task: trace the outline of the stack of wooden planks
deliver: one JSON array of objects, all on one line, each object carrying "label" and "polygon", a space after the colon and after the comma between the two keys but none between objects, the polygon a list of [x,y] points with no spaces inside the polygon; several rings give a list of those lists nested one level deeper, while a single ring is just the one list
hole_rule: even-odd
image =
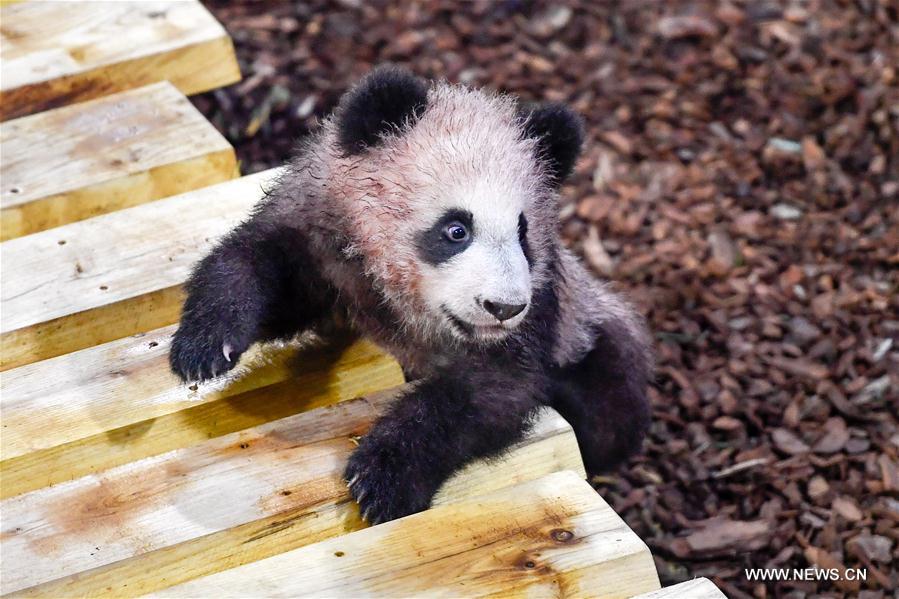
[{"label": "stack of wooden planks", "polygon": [[[168,350],[190,268],[224,232],[245,217],[277,170],[239,178],[233,149],[183,96],[232,82],[240,77],[229,37],[196,0],[64,4],[35,1],[3,4],[0,92],[0,193],[2,197],[0,375],[0,591],[6,596],[329,596],[512,595],[624,597],[657,590],[658,578],[647,547],[588,485],[571,426],[548,409],[527,437],[499,460],[474,463],[444,484],[431,510],[369,529],[361,519],[341,476],[348,455],[404,382],[399,365],[369,342],[356,339],[302,340],[253,348],[234,372],[207,384],[182,386],[168,370]],[[721,597],[709,582],[693,581],[676,596]]]},{"label": "stack of wooden planks", "polygon": [[5,120],[165,80],[186,94],[198,93],[239,81],[240,74],[230,38],[210,13],[197,1],[141,0],[137,2],[82,2],[77,5],[35,1],[3,3],[2,11],[3,27],[0,41],[3,60],[0,66],[0,120]]}]

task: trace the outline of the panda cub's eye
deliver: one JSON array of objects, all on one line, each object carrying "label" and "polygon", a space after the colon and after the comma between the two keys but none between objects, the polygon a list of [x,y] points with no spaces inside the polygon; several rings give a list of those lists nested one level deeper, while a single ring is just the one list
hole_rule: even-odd
[{"label": "panda cub's eye", "polygon": [[476,233],[473,215],[465,209],[452,209],[447,211],[434,221],[430,227],[421,231],[416,235],[415,242],[420,256],[425,263],[432,265],[439,265],[464,252],[470,245]]},{"label": "panda cub's eye", "polygon": [[460,243],[465,241],[469,238],[469,233],[466,227],[461,223],[456,221],[450,223],[444,227],[443,232],[444,236],[450,241],[456,243]]}]

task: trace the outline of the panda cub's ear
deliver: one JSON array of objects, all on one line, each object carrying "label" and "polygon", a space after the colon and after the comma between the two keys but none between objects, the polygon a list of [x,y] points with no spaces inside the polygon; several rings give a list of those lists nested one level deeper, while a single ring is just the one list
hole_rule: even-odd
[{"label": "panda cub's ear", "polygon": [[349,155],[361,153],[367,148],[378,144],[383,134],[402,125],[407,119],[413,121],[421,115],[427,104],[427,86],[419,79],[406,69],[388,65],[379,67],[367,75],[352,89],[343,96],[337,109],[338,141],[340,148]]},{"label": "panda cub's ear", "polygon": [[559,186],[572,171],[581,149],[585,137],[583,119],[564,104],[550,103],[523,110],[521,115],[524,120],[524,136],[538,140],[538,150],[549,169],[549,174],[555,186]]}]

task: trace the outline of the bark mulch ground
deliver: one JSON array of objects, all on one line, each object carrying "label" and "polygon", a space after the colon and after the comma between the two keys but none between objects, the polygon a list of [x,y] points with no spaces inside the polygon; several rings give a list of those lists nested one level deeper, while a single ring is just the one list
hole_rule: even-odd
[{"label": "bark mulch ground", "polygon": [[[359,0],[260,2],[219,0],[210,6],[233,36],[244,75],[242,83],[195,98],[197,104],[237,147],[245,174],[284,162],[292,145],[333,108],[342,91],[375,64],[392,60],[420,74],[508,91],[528,100],[566,100],[584,116],[590,130],[585,154],[563,194],[563,235],[599,276],[612,279],[643,307],[656,336],[659,365],[653,396],[655,420],[645,452],[619,472],[592,482],[652,549],[664,584],[707,575],[731,597],[892,596],[899,584],[899,194],[899,6],[892,0],[832,0],[538,3],[514,1],[382,3]],[[866,569],[867,580],[750,581],[743,568]]]}]

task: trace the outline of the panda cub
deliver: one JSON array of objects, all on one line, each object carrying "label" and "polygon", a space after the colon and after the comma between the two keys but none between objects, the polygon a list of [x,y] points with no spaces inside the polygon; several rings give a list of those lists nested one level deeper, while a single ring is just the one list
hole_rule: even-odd
[{"label": "panda cub", "polygon": [[413,382],[362,440],[344,472],[350,491],[369,523],[383,522],[425,509],[444,480],[472,460],[498,454],[522,436],[539,407],[552,406],[573,426],[587,470],[594,473],[612,468],[638,449],[650,421],[646,390],[651,371],[650,343],[641,318],[627,302],[595,280],[559,240],[557,188],[573,168],[584,136],[581,120],[565,106],[554,104],[524,109],[512,99],[442,82],[428,85],[396,66],[375,70],[344,96],[335,112],[299,150],[249,219],[226,236],[198,265],[186,285],[188,294],[170,354],[171,369],[185,381],[210,379],[230,370],[253,342],[283,338],[340,321],[393,353]]}]

